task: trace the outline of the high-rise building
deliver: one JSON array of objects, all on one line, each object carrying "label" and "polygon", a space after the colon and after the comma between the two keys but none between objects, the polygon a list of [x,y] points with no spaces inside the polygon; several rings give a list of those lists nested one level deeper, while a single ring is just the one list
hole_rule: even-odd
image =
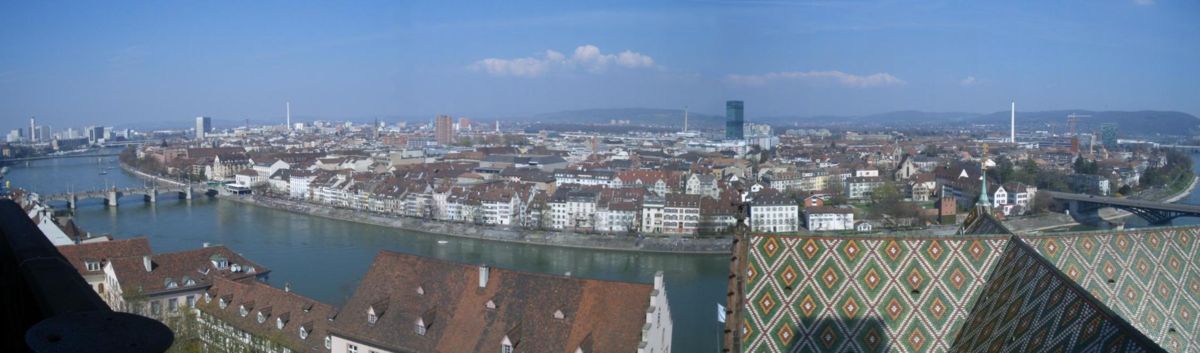
[{"label": "high-rise building", "polygon": [[744,110],[743,112],[744,106],[743,101],[726,101],[726,126],[725,131],[727,140],[740,140],[744,138]]},{"label": "high-rise building", "polygon": [[435,120],[435,139],[437,143],[447,145],[453,142],[454,134],[454,125],[452,117],[445,115],[438,115]]},{"label": "high-rise building", "polygon": [[30,117],[29,132],[28,137],[29,135],[30,141],[34,141],[36,142],[37,140],[36,135],[37,137],[36,121],[35,117]]},{"label": "high-rise building", "polygon": [[211,123],[211,118],[209,117],[199,116],[201,117],[196,117],[195,136],[196,139],[204,139],[207,133],[211,132],[212,128]]},{"label": "high-rise building", "polygon": [[1115,123],[1105,123],[1101,125],[1101,132],[1102,142],[1106,149],[1112,149],[1117,146],[1118,130],[1118,125]]}]

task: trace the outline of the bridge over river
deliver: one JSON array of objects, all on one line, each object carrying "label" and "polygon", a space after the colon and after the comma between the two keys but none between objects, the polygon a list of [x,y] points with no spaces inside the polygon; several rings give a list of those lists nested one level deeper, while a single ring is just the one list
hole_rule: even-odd
[{"label": "bridge over river", "polygon": [[1060,208],[1068,211],[1075,220],[1083,224],[1095,225],[1104,221],[1098,214],[1099,209],[1110,207],[1121,210],[1127,211],[1145,220],[1152,225],[1167,225],[1172,220],[1182,217],[1200,217],[1200,206],[1183,204],[1167,203],[1090,195],[1049,191],[1042,191],[1048,193],[1057,201]]},{"label": "bridge over river", "polygon": [[145,202],[156,203],[159,195],[164,194],[169,195],[174,193],[181,199],[192,199],[195,192],[202,189],[205,194],[219,192],[216,188],[202,184],[173,184],[169,185],[157,185],[138,188],[134,187],[100,189],[96,190],[67,192],[40,196],[41,200],[45,202],[56,201],[65,201],[69,209],[76,209],[79,200],[94,199],[104,199],[106,206],[117,207],[121,198],[127,196],[141,196]]}]

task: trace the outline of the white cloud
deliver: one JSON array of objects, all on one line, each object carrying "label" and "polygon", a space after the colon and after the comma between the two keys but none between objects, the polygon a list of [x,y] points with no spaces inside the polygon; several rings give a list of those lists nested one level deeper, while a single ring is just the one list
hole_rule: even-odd
[{"label": "white cloud", "polygon": [[860,88],[904,85],[906,82],[888,73],[878,73],[867,75],[856,75],[838,71],[814,71],[800,72],[790,71],[788,72],[777,72],[755,75],[727,75],[726,80],[731,83],[750,86],[763,85],[769,82],[785,80],[792,81],[803,81],[814,82],[831,81],[843,86]]},{"label": "white cloud", "polygon": [[960,85],[964,87],[969,87],[974,85],[978,82],[976,78],[973,76],[967,76],[967,77],[961,80],[960,81]]},{"label": "white cloud", "polygon": [[588,44],[577,47],[569,58],[562,53],[552,50],[546,50],[541,56],[509,59],[493,58],[482,59],[468,66],[469,70],[482,71],[494,76],[537,77],[554,70],[566,70],[581,69],[591,73],[600,73],[613,66],[624,68],[646,68],[654,66],[654,60],[649,56],[628,50],[615,54],[605,54],[597,46]]},{"label": "white cloud", "polygon": [[1133,0],[1134,3],[1138,5],[1145,6],[1153,5],[1155,4],[1155,0]]}]

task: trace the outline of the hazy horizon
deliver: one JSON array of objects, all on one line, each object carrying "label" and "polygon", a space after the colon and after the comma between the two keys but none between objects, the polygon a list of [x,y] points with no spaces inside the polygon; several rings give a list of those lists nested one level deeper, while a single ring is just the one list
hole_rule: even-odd
[{"label": "hazy horizon", "polygon": [[1165,110],[1200,115],[1200,43],[1200,3],[1134,0],[1102,2],[943,3],[939,1],[895,2],[734,1],[561,3],[524,1],[464,6],[437,2],[296,4],[292,2],[132,4],[85,3],[8,3],[0,6],[6,31],[0,32],[0,114],[3,130],[26,126],[30,115],[53,127],[174,122],[186,127],[199,114],[223,121],[281,119],[285,100],[291,100],[294,118],[431,117],[440,113],[488,120],[569,110],[647,107],[721,115],[725,100],[746,100],[746,116],[855,116],[900,111],[988,113],[1007,110],[1009,100],[1016,99],[1019,111],[1084,110]]}]

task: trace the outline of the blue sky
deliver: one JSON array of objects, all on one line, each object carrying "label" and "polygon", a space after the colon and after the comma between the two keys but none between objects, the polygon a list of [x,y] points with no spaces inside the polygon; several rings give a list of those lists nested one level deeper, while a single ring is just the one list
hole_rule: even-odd
[{"label": "blue sky", "polygon": [[747,117],[774,115],[853,115],[902,110],[990,112],[1004,110],[1013,97],[1021,110],[1067,109],[1179,110],[1200,116],[1200,2],[1161,0],[1027,1],[802,1],[578,2],[517,0],[476,3],[426,2],[272,2],[4,2],[0,10],[0,119],[15,128],[32,115],[54,126],[179,120],[183,126],[198,114],[233,120],[281,117],[284,100],[292,100],[295,116],[327,118],[382,116],[426,117],[441,113],[486,119],[571,109],[637,107],[674,108],[688,106],[694,111],[720,113],[725,99],[745,99]]}]

